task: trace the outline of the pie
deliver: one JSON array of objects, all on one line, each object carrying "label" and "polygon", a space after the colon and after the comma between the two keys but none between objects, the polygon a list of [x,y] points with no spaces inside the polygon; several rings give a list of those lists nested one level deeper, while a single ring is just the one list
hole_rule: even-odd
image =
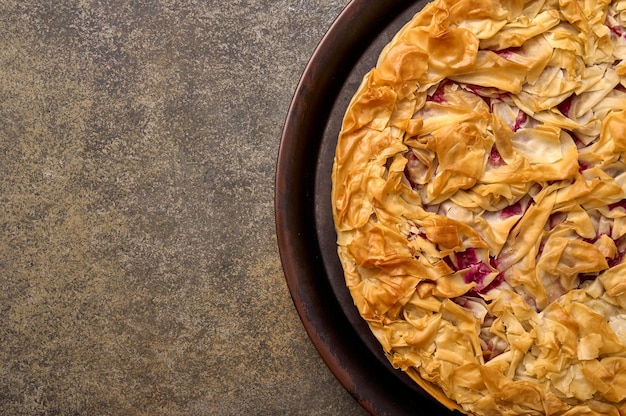
[{"label": "pie", "polygon": [[403,371],[447,407],[476,415],[626,415],[626,66],[626,0],[434,0],[413,17],[382,51],[377,64],[364,78],[345,113],[334,158],[332,200],[338,250],[348,288],[356,306],[394,367]]}]

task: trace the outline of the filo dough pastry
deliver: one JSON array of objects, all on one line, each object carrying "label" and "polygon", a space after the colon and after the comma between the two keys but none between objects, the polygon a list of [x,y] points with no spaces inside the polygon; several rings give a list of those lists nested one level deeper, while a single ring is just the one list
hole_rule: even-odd
[{"label": "filo dough pastry", "polygon": [[435,0],[415,15],[383,50],[375,67],[364,77],[345,114],[334,158],[332,200],[339,255],[348,287],[358,311],[380,343],[390,362],[449,408],[476,415],[626,415],[626,400],[626,87],[626,1],[567,0],[531,1],[507,0]]}]

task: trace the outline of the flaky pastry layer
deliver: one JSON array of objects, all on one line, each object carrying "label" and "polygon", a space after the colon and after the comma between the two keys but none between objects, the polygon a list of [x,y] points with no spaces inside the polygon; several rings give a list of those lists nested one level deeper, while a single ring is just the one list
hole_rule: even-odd
[{"label": "flaky pastry layer", "polygon": [[367,74],[345,113],[334,160],[332,200],[339,255],[354,303],[381,344],[389,360],[447,406],[475,415],[626,415],[626,400],[626,77],[626,1],[567,0],[529,1],[507,0],[437,0],[425,6],[382,51],[376,67]]}]

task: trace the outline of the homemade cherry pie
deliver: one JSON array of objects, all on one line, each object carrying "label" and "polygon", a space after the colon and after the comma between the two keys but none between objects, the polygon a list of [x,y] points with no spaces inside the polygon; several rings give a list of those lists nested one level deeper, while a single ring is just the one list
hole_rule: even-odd
[{"label": "homemade cherry pie", "polygon": [[478,415],[626,415],[626,93],[626,1],[587,0],[437,0],[425,6],[383,50],[375,68],[367,74],[346,111],[335,155],[332,198],[339,254],[353,301],[392,363],[448,407]]}]

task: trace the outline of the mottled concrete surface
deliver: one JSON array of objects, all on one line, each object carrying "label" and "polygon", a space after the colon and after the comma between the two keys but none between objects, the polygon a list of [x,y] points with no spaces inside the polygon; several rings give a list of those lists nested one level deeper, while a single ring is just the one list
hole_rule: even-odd
[{"label": "mottled concrete surface", "polygon": [[364,413],[323,364],[303,330],[285,284],[276,247],[273,214],[273,178],[280,133],[292,93],[312,49],[348,0],[247,0],[223,1],[125,0],[0,0],[0,415],[360,415]]}]

